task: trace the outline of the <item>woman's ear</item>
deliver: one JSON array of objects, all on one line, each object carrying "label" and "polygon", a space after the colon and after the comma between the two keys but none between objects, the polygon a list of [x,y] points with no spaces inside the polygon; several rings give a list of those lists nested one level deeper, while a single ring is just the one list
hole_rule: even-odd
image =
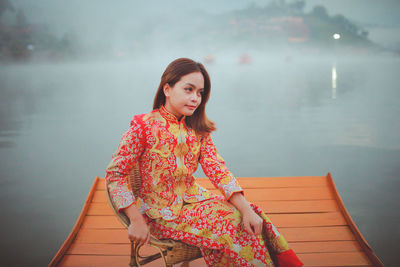
[{"label": "woman's ear", "polygon": [[163,91],[165,96],[168,97],[169,95],[170,87],[168,83],[166,83],[163,87]]}]

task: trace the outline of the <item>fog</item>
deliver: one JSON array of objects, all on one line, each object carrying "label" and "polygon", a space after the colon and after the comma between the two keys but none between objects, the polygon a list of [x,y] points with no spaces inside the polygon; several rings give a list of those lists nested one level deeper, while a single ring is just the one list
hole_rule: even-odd
[{"label": "fog", "polygon": [[[400,41],[398,36],[400,21],[397,15],[400,7],[399,2],[394,0],[378,2],[373,0],[335,1],[213,1],[190,2],[178,0],[165,2],[161,1],[132,1],[124,0],[117,3],[106,1],[58,1],[40,0],[36,1],[20,0],[13,1],[3,0],[2,3],[11,3],[12,8],[3,8],[0,22],[5,26],[18,24],[28,30],[21,45],[29,46],[29,59],[52,60],[74,60],[133,59],[141,56],[171,54],[180,54],[205,56],[206,54],[233,50],[238,54],[254,49],[264,52],[288,54],[287,49],[302,54],[304,49],[327,50],[333,45],[333,41],[329,39],[334,32],[324,31],[312,25],[310,31],[310,22],[277,21],[272,18],[300,17],[306,14],[310,14],[315,6],[324,6],[329,17],[342,15],[357,28],[353,31],[368,31],[370,41],[388,48],[398,51]],[[352,39],[342,38],[338,46],[352,44]],[[326,35],[324,39],[320,37],[315,38],[316,31]],[[292,37],[306,39],[287,42]]]},{"label": "fog", "polygon": [[[331,173],[346,206],[359,229],[380,259],[388,266],[400,266],[396,244],[400,239],[398,207],[400,182],[400,134],[399,114],[400,88],[398,77],[400,65],[399,2],[366,0],[262,1],[127,1],[0,0],[0,206],[2,210],[0,260],[6,266],[43,266],[48,264],[72,229],[95,176],[103,177],[105,168],[132,116],[151,111],[154,94],[163,71],[169,62],[178,57],[189,57],[204,63],[211,76],[212,92],[207,108],[207,115],[217,123],[218,130],[213,134],[218,149],[235,176],[321,176]],[[332,38],[335,33],[341,36],[337,39]],[[196,176],[205,176],[199,170]]]}]

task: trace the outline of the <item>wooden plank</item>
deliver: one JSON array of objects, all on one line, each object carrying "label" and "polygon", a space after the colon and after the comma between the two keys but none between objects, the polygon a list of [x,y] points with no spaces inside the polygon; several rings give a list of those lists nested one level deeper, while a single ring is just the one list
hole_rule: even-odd
[{"label": "wooden plank", "polygon": [[333,226],[331,227],[293,227],[289,228],[279,227],[279,231],[281,232],[288,242],[309,241],[344,241],[355,240],[354,236],[350,230],[347,226]]},{"label": "wooden plank", "polygon": [[[116,267],[126,267],[129,265],[130,257],[128,256],[110,256],[88,255],[65,255],[63,262],[58,266],[65,267],[86,267],[90,266],[103,267],[107,267],[111,266]],[[152,265],[155,267],[156,265]]]},{"label": "wooden plank", "polygon": [[78,243],[90,243],[107,244],[105,243],[114,244],[129,243],[128,234],[127,235],[127,231],[128,230],[120,228],[122,229],[82,229],[78,234],[76,237],[75,242]]},{"label": "wooden plank", "polygon": [[105,191],[105,180],[106,179],[102,178],[98,181],[100,182],[97,184],[96,190]]},{"label": "wooden plank", "polygon": [[115,216],[113,211],[108,203],[103,203],[99,202],[95,203],[92,202],[87,212],[87,215],[111,215]]},{"label": "wooden plank", "polygon": [[272,214],[268,215],[268,216],[276,227],[298,227],[321,226],[332,226],[347,225],[346,221],[340,212],[330,212],[328,213],[318,213],[296,214]]},{"label": "wooden plank", "polygon": [[130,245],[129,243],[121,244],[95,244],[81,243],[77,243],[75,242],[70,248],[67,253],[68,254],[85,255],[115,255],[113,256],[120,255],[125,255],[129,256],[130,254]]},{"label": "wooden plank", "polygon": [[86,216],[81,228],[84,229],[126,229],[115,215],[110,215],[112,216]]},{"label": "wooden plank", "polygon": [[367,258],[362,251],[358,252],[349,252],[327,253],[305,254],[298,254],[299,259],[303,262],[305,266],[348,266],[346,267],[355,266],[362,266],[362,265],[366,266],[371,265]]},{"label": "wooden plank", "polygon": [[106,203],[108,204],[105,191],[96,191],[92,199],[92,202],[97,203]]},{"label": "wooden plank", "polygon": [[326,241],[322,242],[318,241],[316,242],[294,242],[290,243],[290,247],[298,254],[310,253],[337,252],[348,252],[361,251],[359,244],[355,241]]},{"label": "wooden plank", "polygon": [[[314,187],[310,188],[283,188],[261,189],[244,189],[245,198],[251,202],[264,201],[272,201],[276,200],[285,201],[310,200],[329,200],[333,199],[333,195],[329,188],[325,187]],[[220,191],[216,189],[210,189],[209,191],[215,194],[221,195]]]},{"label": "wooden plank", "polygon": [[271,200],[314,200],[333,199],[333,196],[329,188],[323,187],[317,187],[313,188],[284,188],[262,189],[247,189],[244,193],[246,197],[249,201],[257,201],[262,200],[266,201]]},{"label": "wooden plank", "polygon": [[307,213],[314,212],[312,213],[323,212],[330,212],[339,210],[338,206],[334,200],[309,200],[285,201],[277,200],[269,201],[260,200],[252,202],[259,206],[264,212],[268,214],[277,213]]},{"label": "wooden plank", "polygon": [[[315,177],[241,177],[237,178],[238,181],[242,188],[284,188],[288,187],[292,188],[299,187],[327,187],[327,180],[325,176],[317,176]],[[214,186],[208,178],[197,178],[196,182],[207,189],[211,189],[215,188]]]}]

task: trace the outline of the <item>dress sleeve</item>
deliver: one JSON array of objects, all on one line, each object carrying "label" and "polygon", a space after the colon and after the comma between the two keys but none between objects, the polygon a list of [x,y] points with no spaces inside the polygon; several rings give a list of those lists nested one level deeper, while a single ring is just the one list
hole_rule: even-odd
[{"label": "dress sleeve", "polygon": [[144,151],[145,141],[143,128],[136,116],[132,121],[131,126],[123,135],[117,150],[112,156],[111,161],[107,167],[105,179],[112,199],[118,210],[119,211],[133,204],[135,199],[130,188],[129,188],[127,176],[131,170],[138,161],[138,159]]},{"label": "dress sleeve", "polygon": [[217,189],[218,188],[228,201],[234,192],[243,192],[243,190],[240,186],[238,182],[231,172],[227,168],[223,159],[218,153],[210,135],[208,134],[207,136],[202,138],[200,150],[200,157],[199,161],[205,174],[210,180],[214,185]]}]

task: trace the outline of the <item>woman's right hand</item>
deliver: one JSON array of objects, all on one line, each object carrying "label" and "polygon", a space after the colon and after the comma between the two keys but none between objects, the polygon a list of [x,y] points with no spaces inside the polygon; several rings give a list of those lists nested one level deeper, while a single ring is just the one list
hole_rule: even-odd
[{"label": "woman's right hand", "polygon": [[128,238],[132,241],[133,241],[138,245],[147,245],[150,239],[150,233],[149,228],[143,216],[139,215],[132,219],[130,224],[128,227]]}]

